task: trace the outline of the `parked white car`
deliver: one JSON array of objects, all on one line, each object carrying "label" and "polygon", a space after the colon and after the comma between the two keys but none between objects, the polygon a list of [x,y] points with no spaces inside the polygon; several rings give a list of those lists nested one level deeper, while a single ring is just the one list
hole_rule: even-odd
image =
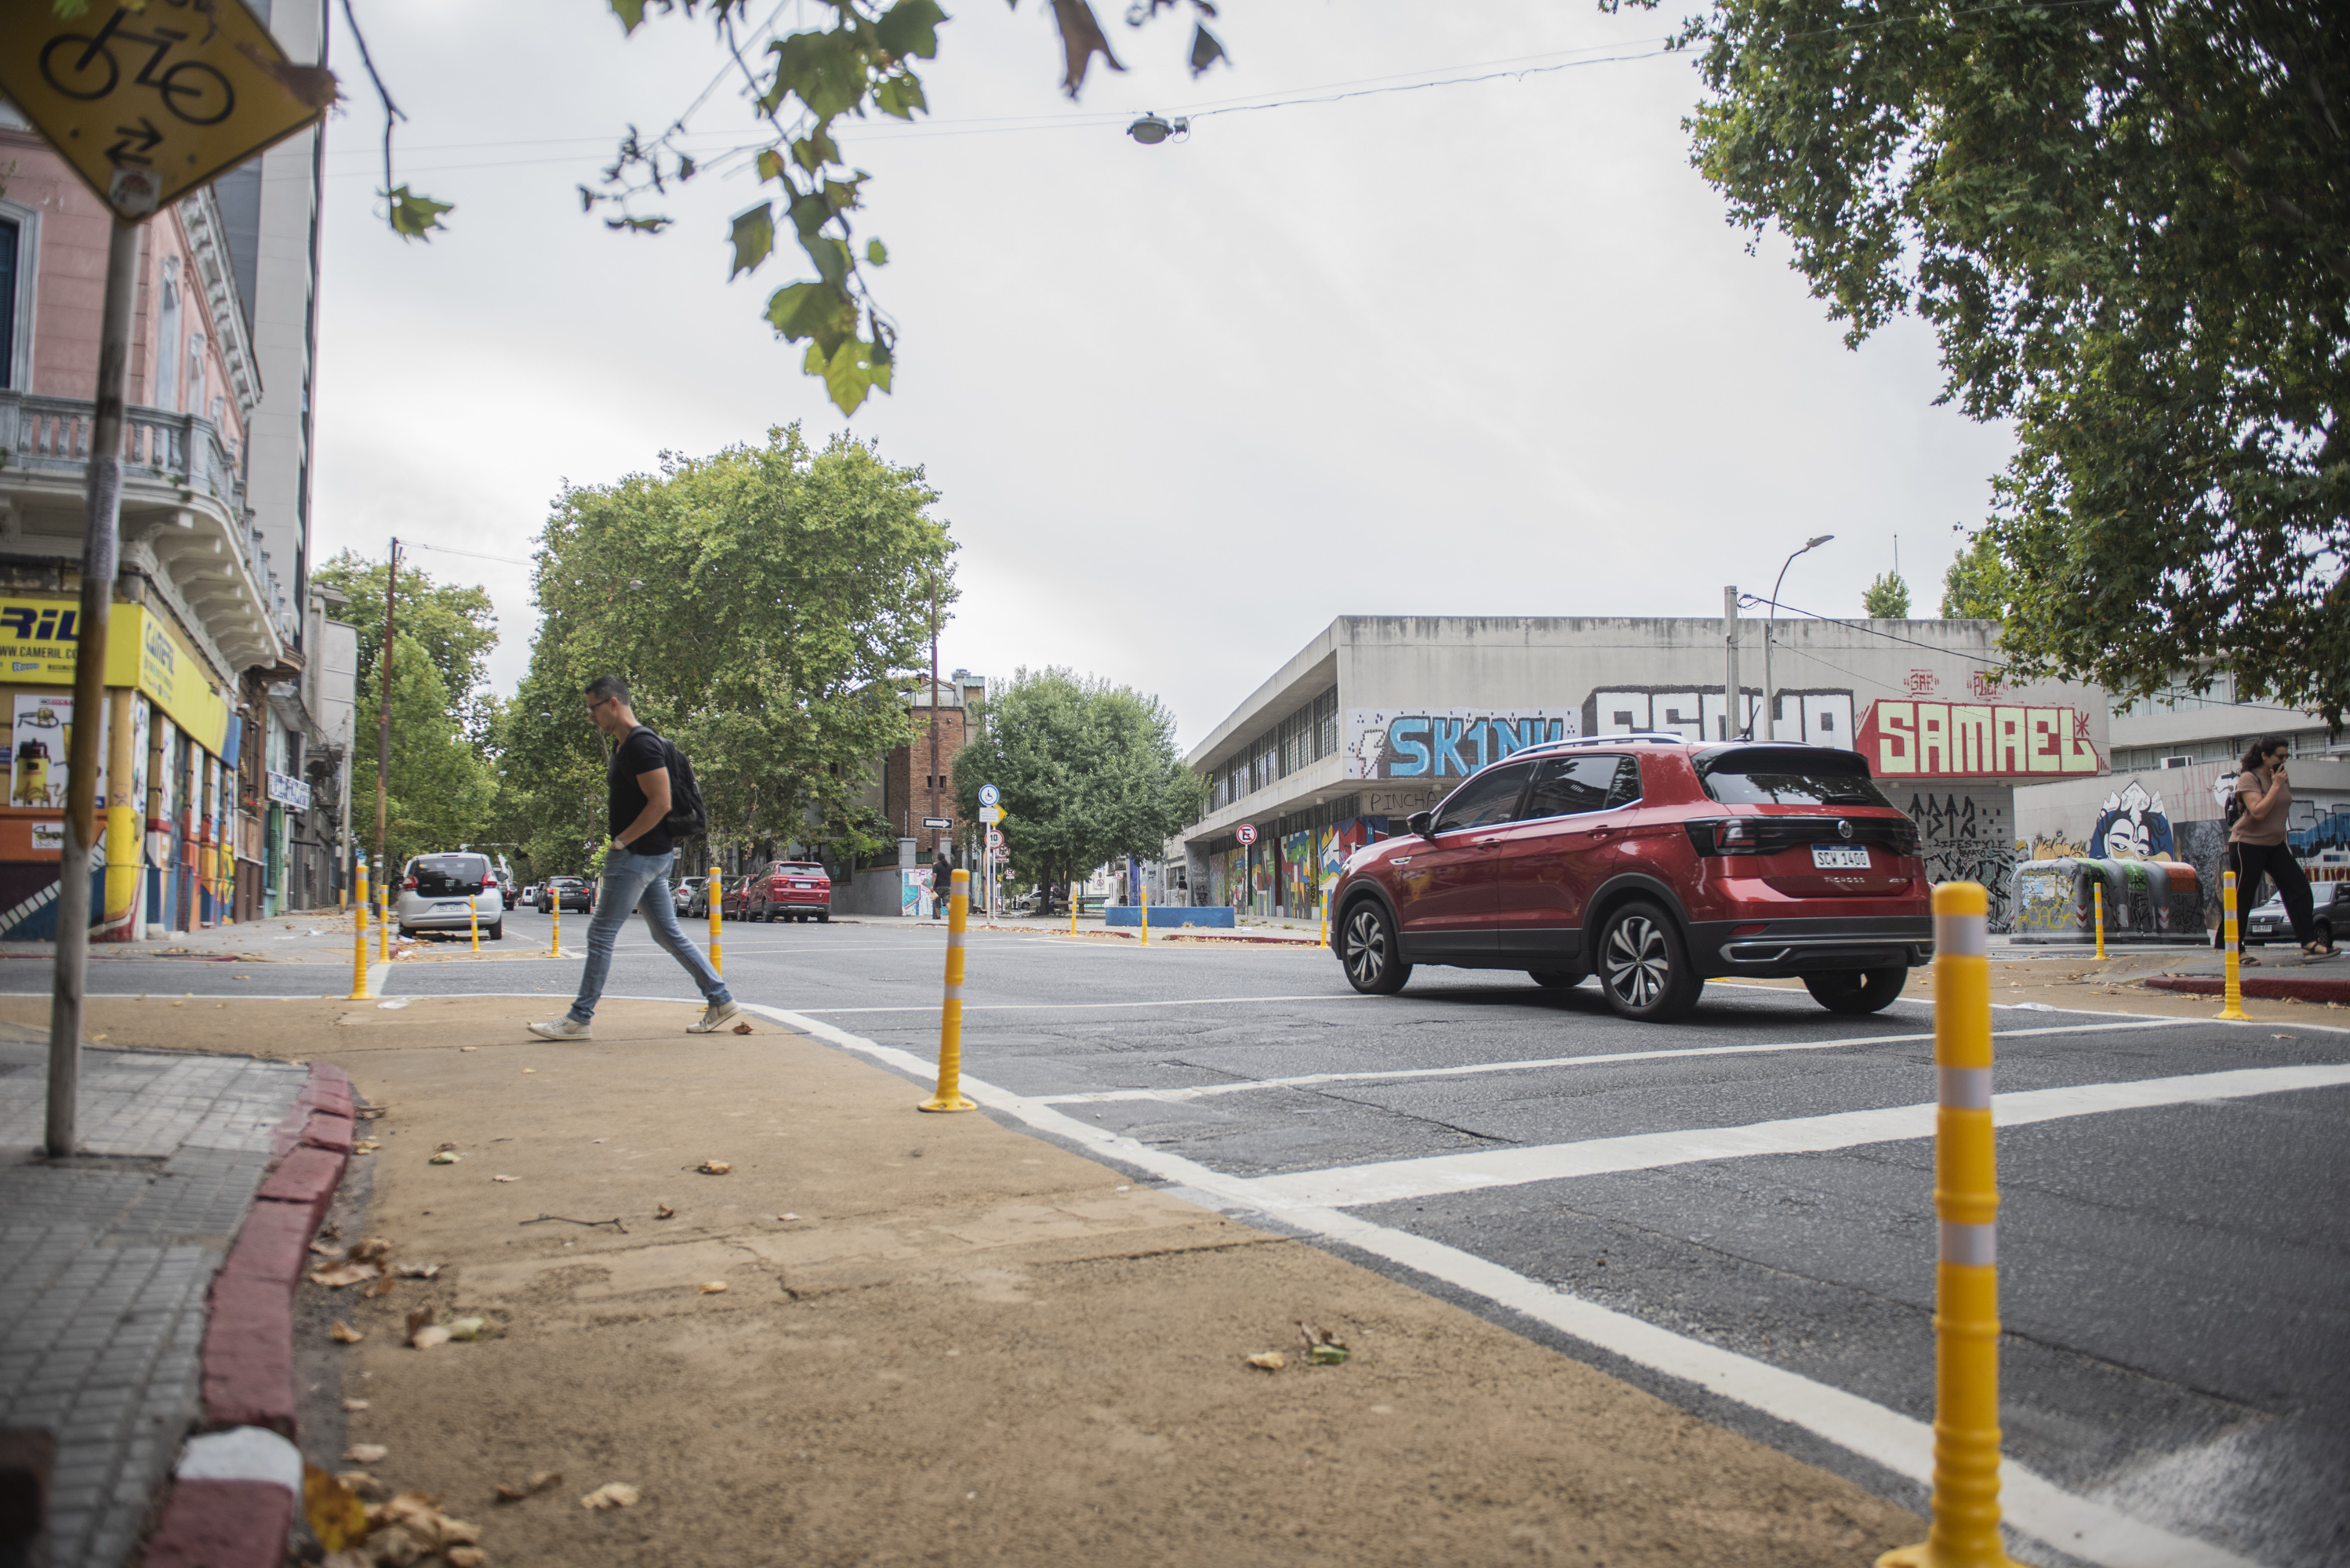
[{"label": "parked white car", "polygon": [[476,853],[449,853],[412,857],[404,867],[393,914],[401,936],[428,930],[466,932],[476,923],[485,940],[502,940],[505,904],[494,866],[486,856]]}]

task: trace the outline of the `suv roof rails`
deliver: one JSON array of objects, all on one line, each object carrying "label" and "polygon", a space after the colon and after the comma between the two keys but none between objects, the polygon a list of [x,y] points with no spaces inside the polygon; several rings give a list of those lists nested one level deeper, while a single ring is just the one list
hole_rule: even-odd
[{"label": "suv roof rails", "polygon": [[1611,734],[1567,738],[1537,742],[1510,753],[1513,758],[1530,753],[1591,746],[1638,742],[1673,744],[1702,744],[1707,742],[1690,741],[1679,733],[1660,732],[1628,732]]}]

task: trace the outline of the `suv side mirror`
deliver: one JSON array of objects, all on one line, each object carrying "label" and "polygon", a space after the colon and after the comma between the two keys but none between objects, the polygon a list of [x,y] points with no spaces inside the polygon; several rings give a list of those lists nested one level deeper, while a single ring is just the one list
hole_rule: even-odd
[{"label": "suv side mirror", "polygon": [[1409,831],[1424,837],[1431,837],[1432,812],[1421,811],[1409,815],[1405,821]]}]

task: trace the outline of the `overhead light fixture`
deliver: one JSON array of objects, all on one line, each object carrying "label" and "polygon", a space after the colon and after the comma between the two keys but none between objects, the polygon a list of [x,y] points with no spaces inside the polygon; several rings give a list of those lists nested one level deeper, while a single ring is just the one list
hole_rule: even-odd
[{"label": "overhead light fixture", "polygon": [[1143,145],[1156,145],[1172,137],[1187,135],[1189,129],[1188,119],[1170,119],[1158,115],[1154,112],[1148,112],[1128,126],[1126,133]]}]

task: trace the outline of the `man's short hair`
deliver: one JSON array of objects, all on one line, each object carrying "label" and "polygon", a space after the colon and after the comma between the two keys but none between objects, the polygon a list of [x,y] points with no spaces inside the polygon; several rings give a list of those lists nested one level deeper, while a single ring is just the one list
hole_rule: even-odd
[{"label": "man's short hair", "polygon": [[617,674],[607,674],[595,678],[584,690],[584,694],[593,701],[599,702],[608,699],[615,699],[627,705],[630,697],[629,689],[624,679]]}]

